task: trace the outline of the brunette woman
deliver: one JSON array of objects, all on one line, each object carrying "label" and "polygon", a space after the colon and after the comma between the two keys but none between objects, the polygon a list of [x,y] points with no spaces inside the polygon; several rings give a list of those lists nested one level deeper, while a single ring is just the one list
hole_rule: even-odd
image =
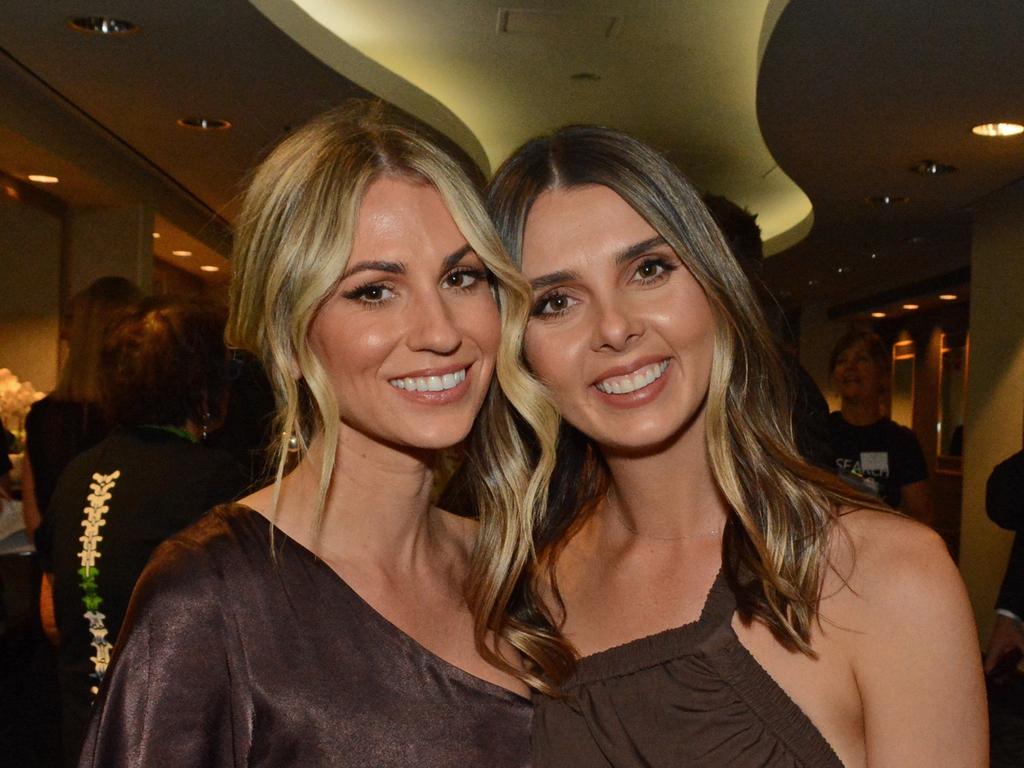
[{"label": "brunette woman", "polygon": [[548,502],[532,519],[538,562],[507,599],[493,603],[492,627],[516,626],[544,678],[534,720],[534,765],[545,766],[979,766],[986,764],[985,709],[978,644],[964,587],[939,537],[921,525],[887,511],[800,459],[793,445],[789,393],[753,293],[695,191],[672,165],[642,142],[605,128],[579,126],[528,143],[501,167],[489,189],[489,208],[508,250],[533,287],[534,301],[523,348],[526,364],[545,385],[563,420],[556,447],[551,429],[536,434],[537,476],[547,478]]},{"label": "brunette woman", "polygon": [[[275,388],[281,437],[277,481],[236,504],[222,506],[157,551],[138,587],[96,710],[82,765],[269,766],[525,766],[531,705],[517,677],[488,665],[474,645],[474,621],[462,593],[465,576],[478,537],[477,524],[429,504],[436,455],[466,438],[483,404],[481,429],[494,453],[474,459],[500,478],[513,436],[493,381],[503,311],[525,312],[528,300],[466,175],[452,158],[381,105],[359,102],[329,113],[289,136],[259,167],[246,194],[236,237],[228,338],[258,356]],[[475,499],[480,520],[499,529],[514,506],[515,486],[497,483]],[[495,640],[492,647],[515,668],[508,644]],[[523,375],[508,365],[513,393]]]}]

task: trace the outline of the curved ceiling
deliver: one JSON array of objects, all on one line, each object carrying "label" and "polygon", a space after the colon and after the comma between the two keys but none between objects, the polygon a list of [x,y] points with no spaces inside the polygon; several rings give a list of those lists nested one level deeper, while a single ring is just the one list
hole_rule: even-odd
[{"label": "curved ceiling", "polygon": [[[777,166],[762,137],[756,115],[757,74],[766,18],[773,23],[786,3],[779,0],[735,0],[707,3],[667,3],[656,0],[533,2],[530,8],[507,8],[499,1],[421,0],[250,0],[252,4],[303,47],[346,77],[442,129],[479,160],[478,146],[492,169],[525,140],[569,122],[599,122],[630,132],[663,149],[701,188],[729,198],[757,215],[769,255],[793,244],[809,230],[812,219],[810,200]],[[455,129],[438,104],[446,107],[480,144]]]}]

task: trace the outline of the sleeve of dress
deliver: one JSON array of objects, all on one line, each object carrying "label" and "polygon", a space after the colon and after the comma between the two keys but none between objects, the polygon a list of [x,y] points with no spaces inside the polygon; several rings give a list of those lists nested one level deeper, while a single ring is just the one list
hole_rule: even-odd
[{"label": "sleeve of dress", "polygon": [[173,764],[177,768],[190,768],[244,765],[250,741],[251,709],[239,652],[232,652],[227,637],[231,621],[222,608],[224,591],[221,577],[203,549],[184,541],[172,540],[158,548],[136,586],[115,651],[95,705],[80,761],[80,768],[114,768]]}]

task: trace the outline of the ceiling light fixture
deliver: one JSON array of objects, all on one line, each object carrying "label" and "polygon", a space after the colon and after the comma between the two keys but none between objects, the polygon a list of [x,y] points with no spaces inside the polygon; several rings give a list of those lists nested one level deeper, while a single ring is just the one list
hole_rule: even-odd
[{"label": "ceiling light fixture", "polygon": [[152,234],[153,239],[159,239],[161,236],[159,232],[154,231]]},{"label": "ceiling light fixture", "polygon": [[221,269],[217,266],[211,265],[203,265],[199,268],[203,271],[212,273],[217,272]]},{"label": "ceiling light fixture", "polygon": [[907,304],[903,304],[902,307],[903,309],[912,311],[920,308],[918,304],[909,303]]},{"label": "ceiling light fixture", "polygon": [[128,35],[139,31],[139,27],[132,22],[122,19],[107,17],[89,16],[91,17],[76,17],[68,20],[68,26],[77,31],[89,34],[114,35]]},{"label": "ceiling light fixture", "polygon": [[945,301],[953,301],[959,298],[957,294],[948,293],[944,293],[939,295],[939,299]]},{"label": "ceiling light fixture", "polygon": [[570,79],[575,81],[590,82],[596,82],[602,79],[601,75],[591,72],[581,72],[570,75]]},{"label": "ceiling light fixture", "polygon": [[55,184],[59,182],[59,177],[40,174],[30,174],[27,178],[31,181],[44,184]]},{"label": "ceiling light fixture", "polygon": [[229,121],[220,119],[190,116],[188,117],[180,118],[175,122],[179,126],[195,130],[206,131],[210,131],[227,130],[233,126]]},{"label": "ceiling light fixture", "polygon": [[973,134],[986,137],[1009,137],[1024,133],[1024,125],[1016,123],[1002,122],[996,123],[988,123],[976,125],[971,129]]},{"label": "ceiling light fixture", "polygon": [[910,170],[921,175],[928,176],[936,176],[949,174],[958,169],[954,166],[926,159],[912,166]]},{"label": "ceiling light fixture", "polygon": [[848,268],[843,266],[841,266],[836,269],[837,274],[843,274],[847,272],[848,272]]},{"label": "ceiling light fixture", "polygon": [[874,318],[882,318],[886,317],[886,312],[876,311],[871,313],[871,317]]},{"label": "ceiling light fixture", "polygon": [[182,257],[188,257],[192,256],[192,251],[186,250],[173,250],[171,255]]},{"label": "ceiling light fixture", "polygon": [[866,199],[867,202],[877,206],[886,207],[890,207],[899,204],[903,204],[909,202],[909,198],[904,196],[892,195],[887,194],[885,195],[871,196]]}]

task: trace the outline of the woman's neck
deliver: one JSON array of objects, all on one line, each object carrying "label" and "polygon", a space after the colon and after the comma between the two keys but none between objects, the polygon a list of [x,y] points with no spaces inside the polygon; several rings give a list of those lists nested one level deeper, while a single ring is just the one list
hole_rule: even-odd
[{"label": "woman's neck", "polygon": [[661,450],[640,455],[607,451],[603,453],[611,474],[609,498],[599,511],[607,519],[639,537],[669,540],[713,536],[721,532],[727,518],[727,508],[711,472],[706,447],[705,417],[703,413]]},{"label": "woman's neck", "polygon": [[413,567],[437,544],[438,526],[431,513],[430,494],[432,488],[434,452],[414,452],[383,444],[342,425],[333,472],[318,532],[315,516],[323,446],[319,439],[312,443],[307,454],[294,471],[284,478],[275,523],[290,536],[329,561],[373,561],[393,567]]},{"label": "woman's neck", "polygon": [[880,397],[866,397],[854,400],[844,399],[841,405],[841,414],[844,421],[855,426],[868,426],[878,421],[882,417]]}]

